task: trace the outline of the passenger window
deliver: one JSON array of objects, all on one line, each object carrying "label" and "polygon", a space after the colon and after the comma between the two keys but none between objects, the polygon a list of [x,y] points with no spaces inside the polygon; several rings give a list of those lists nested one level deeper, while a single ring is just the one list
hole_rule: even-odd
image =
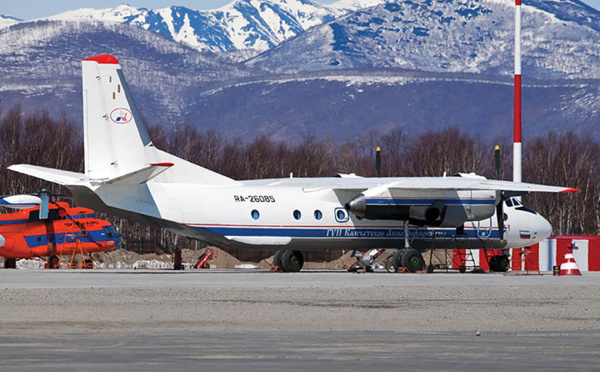
[{"label": "passenger window", "polygon": [[338,222],[347,222],[348,218],[348,216],[346,213],[345,209],[341,208],[337,208],[335,212],[336,220]]},{"label": "passenger window", "polygon": [[254,220],[258,220],[260,216],[259,212],[256,210],[252,210],[251,215]]},{"label": "passenger window", "polygon": [[314,216],[316,220],[320,220],[322,217],[322,212],[319,210],[315,210],[314,215]]},{"label": "passenger window", "polygon": [[301,212],[299,210],[295,210],[293,213],[294,218],[297,220],[299,220],[301,217]]}]

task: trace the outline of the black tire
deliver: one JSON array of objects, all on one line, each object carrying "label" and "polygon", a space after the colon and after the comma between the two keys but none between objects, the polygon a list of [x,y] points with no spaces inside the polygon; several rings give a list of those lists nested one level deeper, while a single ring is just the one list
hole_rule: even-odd
[{"label": "black tire", "polygon": [[402,258],[405,251],[406,250],[397,250],[393,255],[391,260],[392,262],[392,266],[394,270],[393,272],[398,272],[399,267],[403,267],[402,262]]},{"label": "black tire", "polygon": [[411,272],[413,273],[421,270],[425,267],[425,263],[423,257],[421,253],[415,249],[408,249],[402,256],[402,266],[407,268]]},{"label": "black tire", "polygon": [[7,269],[16,269],[16,259],[14,258],[5,258],[4,264],[4,268]]},{"label": "black tire", "polygon": [[60,261],[58,257],[59,256],[53,255],[48,258],[48,265],[49,269],[59,269],[60,267]]},{"label": "black tire", "polygon": [[394,269],[393,263],[393,259],[394,255],[391,255],[387,257],[385,261],[385,268],[388,273],[393,273],[397,271],[397,270]]},{"label": "black tire", "polygon": [[283,252],[282,250],[277,250],[274,255],[273,258],[272,266],[282,267],[282,262],[281,260]]},{"label": "black tire", "polygon": [[494,256],[489,259],[489,263],[490,271],[497,272],[506,272],[509,266],[510,262],[508,257],[506,256]]},{"label": "black tire", "polygon": [[282,267],[285,272],[297,272],[301,271],[304,263],[304,259],[302,253],[299,251],[285,250],[281,258]]}]

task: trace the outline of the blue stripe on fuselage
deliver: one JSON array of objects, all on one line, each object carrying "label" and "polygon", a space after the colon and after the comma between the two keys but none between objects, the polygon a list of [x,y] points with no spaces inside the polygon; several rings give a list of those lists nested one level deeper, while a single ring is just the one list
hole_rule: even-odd
[{"label": "blue stripe on fuselage", "polygon": [[[288,227],[256,227],[234,226],[208,226],[194,225],[193,227],[199,228],[220,236],[256,236],[273,237],[312,238],[340,238],[389,239],[404,239],[404,228],[392,228],[380,227],[368,228],[346,227],[309,228],[303,227],[294,228]],[[412,228],[409,234],[409,238],[424,239],[428,239],[433,237],[448,238],[463,237],[472,238],[479,238],[477,229],[465,229],[465,235],[461,235],[457,236],[456,229],[451,228],[429,229],[422,228],[416,229]],[[485,235],[484,239],[499,239],[498,228],[493,228],[489,235]],[[489,233],[489,227],[484,230]]]}]

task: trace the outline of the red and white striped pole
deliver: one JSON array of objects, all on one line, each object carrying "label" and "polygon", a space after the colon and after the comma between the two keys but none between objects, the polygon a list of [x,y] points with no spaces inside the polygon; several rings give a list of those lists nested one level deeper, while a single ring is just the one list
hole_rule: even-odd
[{"label": "red and white striped pole", "polygon": [[516,0],[515,7],[515,64],[514,87],[514,133],[513,156],[513,182],[522,182],[522,165],[521,167],[522,153],[521,124],[521,0]]}]

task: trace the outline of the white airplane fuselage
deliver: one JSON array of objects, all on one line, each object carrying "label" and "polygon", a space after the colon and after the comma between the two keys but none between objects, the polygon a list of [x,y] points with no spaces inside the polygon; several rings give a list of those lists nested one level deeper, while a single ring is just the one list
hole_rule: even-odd
[{"label": "white airplane fuselage", "polygon": [[[123,214],[116,210],[107,210],[104,202],[98,203],[98,199],[111,201],[112,205],[126,206],[128,211],[145,217],[151,222],[169,230],[223,247],[246,249],[284,249],[307,250],[340,249],[402,248],[405,244],[405,231],[403,222],[396,220],[372,220],[358,217],[345,209],[344,204],[353,196],[351,192],[345,198],[330,187],[321,189],[308,187],[314,183],[332,185],[343,183],[340,178],[320,179],[292,178],[286,179],[243,181],[237,186],[206,186],[150,182],[134,189],[108,185],[97,187],[92,194],[86,190],[74,191],[76,202],[101,210],[106,210],[114,214]],[[431,227],[410,225],[408,237],[411,247],[421,250],[433,248],[509,248],[526,246],[537,243],[551,234],[551,226],[546,219],[529,209],[521,210],[504,205],[505,233],[501,241],[495,214],[478,221],[469,221],[464,224],[464,232],[458,233],[456,227]],[[376,183],[386,183],[388,179],[371,179]],[[432,200],[421,200],[425,204],[431,204]],[[141,201],[131,204],[137,197]],[[462,199],[466,205],[468,200]]]}]

